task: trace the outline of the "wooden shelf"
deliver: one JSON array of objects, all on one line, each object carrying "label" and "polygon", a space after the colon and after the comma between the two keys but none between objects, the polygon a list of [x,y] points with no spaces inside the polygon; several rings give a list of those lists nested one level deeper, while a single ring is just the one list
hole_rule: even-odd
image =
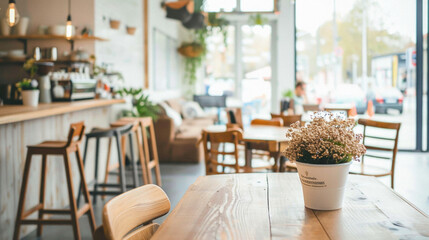
[{"label": "wooden shelf", "polygon": [[91,40],[104,41],[108,41],[108,39],[106,39],[94,36],[73,36],[72,38],[68,39],[64,36],[60,35],[24,35],[20,36],[16,35],[13,35],[9,36],[0,36],[0,40],[73,40],[71,41],[80,40]]},{"label": "wooden shelf", "polygon": [[[74,60],[54,60],[56,61],[48,60],[40,60],[35,62],[50,62],[62,64],[79,63],[91,63],[90,61],[84,60],[72,61]],[[18,59],[9,59],[5,58],[7,59],[0,59],[0,64],[13,64],[17,63],[18,64],[22,64],[26,62],[26,60]]]}]

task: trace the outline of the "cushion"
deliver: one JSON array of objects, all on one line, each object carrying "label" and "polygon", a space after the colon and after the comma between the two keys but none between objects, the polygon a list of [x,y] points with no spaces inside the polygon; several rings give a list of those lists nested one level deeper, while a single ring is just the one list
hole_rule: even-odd
[{"label": "cushion", "polygon": [[191,119],[205,116],[205,112],[204,111],[198,103],[193,101],[189,101],[189,102],[184,103],[182,107],[182,112],[184,119]]},{"label": "cushion", "polygon": [[167,116],[168,117],[172,119],[177,130],[182,124],[182,119],[180,114],[174,110],[169,106],[165,103],[164,102],[160,102],[159,104],[164,110]]},{"label": "cushion", "polygon": [[185,102],[185,100],[181,98],[172,98],[174,99],[170,99],[163,101],[167,104],[174,110],[180,114],[182,114],[182,106]]}]

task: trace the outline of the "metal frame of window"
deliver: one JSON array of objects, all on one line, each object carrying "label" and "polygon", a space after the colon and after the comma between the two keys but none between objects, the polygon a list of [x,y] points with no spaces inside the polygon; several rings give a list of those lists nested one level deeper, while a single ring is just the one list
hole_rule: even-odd
[{"label": "metal frame of window", "polygon": [[[428,117],[428,121],[426,122],[427,128],[426,127],[427,133],[426,137],[427,139],[426,145],[427,145],[425,150],[423,150],[423,63],[423,55],[424,51],[423,46],[423,0],[416,0],[416,63],[416,129],[416,145],[415,149],[401,149],[398,151],[405,152],[429,152],[429,116]],[[294,55],[295,67],[295,76],[294,78],[296,83],[296,70],[297,63],[296,40],[296,2],[294,5],[294,37],[295,35],[294,47],[295,57]],[[426,64],[428,71],[426,78],[429,90],[429,37],[426,39],[427,43],[426,53],[428,57]],[[429,114],[429,97],[427,97],[427,113]],[[428,14],[429,12],[429,2],[428,4]],[[429,32],[429,22],[428,24],[428,34]]]}]

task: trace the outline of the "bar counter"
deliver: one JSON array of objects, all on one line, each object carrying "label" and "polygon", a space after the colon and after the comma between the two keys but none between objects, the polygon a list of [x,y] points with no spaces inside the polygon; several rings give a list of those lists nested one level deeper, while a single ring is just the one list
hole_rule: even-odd
[{"label": "bar counter", "polygon": [[62,114],[82,110],[91,108],[102,107],[125,102],[123,99],[95,99],[93,100],[87,100],[72,102],[60,102],[44,104],[40,104],[36,107],[27,106],[19,105],[10,105],[0,106],[0,124],[4,124],[11,123],[28,120]]},{"label": "bar counter", "polygon": [[[12,239],[13,232],[16,216],[26,154],[28,145],[32,145],[48,140],[66,140],[70,124],[75,122],[84,121],[87,133],[92,127],[109,127],[109,123],[117,119],[119,111],[124,108],[124,100],[115,99],[111,100],[103,99],[96,99],[71,102],[60,102],[48,104],[40,104],[36,107],[31,107],[20,105],[12,105],[0,106],[0,239]],[[49,208],[63,208],[69,205],[64,164],[61,156],[48,156],[45,205]],[[35,156],[32,161],[27,192],[27,197],[24,208],[29,209],[38,203],[41,171],[41,156]],[[93,161],[95,153],[93,149],[96,143],[90,142],[88,146],[88,160],[85,169],[85,174],[88,181],[93,180],[94,170]],[[105,156],[107,155],[107,139],[103,139],[99,144],[103,144],[100,153],[101,164],[99,176],[104,177]],[[78,174],[76,161],[73,160],[75,156],[71,156],[74,188],[76,194],[80,179]],[[20,229],[22,237],[34,230],[34,226],[25,225]],[[112,153],[115,157],[116,148],[112,148]],[[35,219],[37,212],[29,216]],[[81,146],[82,153],[85,146]],[[111,160],[116,163],[116,158]]]}]

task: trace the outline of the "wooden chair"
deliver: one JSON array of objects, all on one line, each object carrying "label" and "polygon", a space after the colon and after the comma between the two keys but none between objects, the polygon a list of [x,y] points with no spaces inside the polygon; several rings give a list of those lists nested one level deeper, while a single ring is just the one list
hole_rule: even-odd
[{"label": "wooden chair", "polygon": [[302,115],[289,115],[277,114],[271,113],[271,117],[274,119],[275,118],[281,118],[283,121],[283,126],[288,127],[293,123],[298,122],[296,121],[301,121],[301,119]]},{"label": "wooden chair", "polygon": [[[265,163],[271,159],[271,153],[268,151],[269,147],[267,143],[252,143],[252,148],[254,149],[252,153],[252,157],[254,156],[258,156],[261,158],[266,160],[260,167],[256,167],[253,169],[264,169],[273,170],[274,166],[270,164]],[[269,120],[263,119],[254,119],[251,121],[251,125],[272,126],[281,127],[283,126],[283,122],[282,118],[274,118]],[[254,160],[253,158],[252,161]]]},{"label": "wooden chair", "polygon": [[[219,174],[228,173],[224,171],[231,169],[236,173],[247,172],[252,172],[252,170],[244,166],[239,166],[239,142],[242,138],[242,132],[239,130],[230,130],[223,132],[208,132],[203,130],[202,135],[205,158],[206,175]],[[222,144],[226,144],[230,143],[234,144],[234,150],[231,152],[226,152],[224,147],[222,151],[219,151],[219,146]],[[224,156],[233,156],[234,158],[232,163],[228,163],[224,159],[221,163],[218,157],[219,155]]]},{"label": "wooden chair", "polygon": [[140,163],[146,166],[142,169],[147,169],[147,183],[153,183],[152,174],[152,169],[156,170],[155,171],[156,183],[158,186],[162,186],[160,168],[156,140],[154,126],[153,122],[151,117],[143,117],[139,118],[121,118],[120,121],[133,121],[137,120],[139,124],[140,128],[140,132],[143,144],[144,156],[144,161],[141,160]]},{"label": "wooden chair", "polygon": [[[301,125],[305,124],[301,120],[302,115],[289,115],[277,114],[271,113],[271,117],[274,119],[275,118],[281,118],[283,121],[283,126],[288,127],[290,127],[291,124],[297,122],[297,121],[301,121]],[[289,161],[283,156],[281,156],[280,165],[280,170],[281,172],[286,171],[296,171],[296,164]]]},{"label": "wooden chair", "polygon": [[[86,166],[87,155],[88,149],[88,143],[91,139],[95,139],[95,148],[94,171],[94,180],[92,181],[93,189],[90,193],[93,197],[93,204],[95,205],[97,200],[97,196],[100,195],[103,197],[106,195],[118,195],[126,191],[127,187],[135,188],[139,186],[136,162],[132,160],[133,180],[133,185],[127,185],[126,183],[125,164],[123,151],[124,146],[120,144],[120,142],[124,143],[124,137],[132,138],[131,134],[134,127],[133,124],[128,124],[120,127],[107,129],[96,128],[92,129],[90,133],[86,134],[85,148],[83,160],[84,166]],[[109,138],[110,142],[114,137],[116,141],[118,159],[119,179],[118,183],[108,183],[106,182],[102,183],[98,181],[99,159],[100,144],[99,143],[102,138]],[[80,197],[81,191],[78,191],[77,205],[79,206],[80,201]],[[106,190],[106,188],[114,188],[117,190]],[[104,189],[99,191],[98,187],[102,187]],[[108,152],[109,156],[111,150],[109,147]]]},{"label": "wooden chair", "polygon": [[95,233],[95,240],[119,240],[123,239],[132,240],[146,240],[151,238],[155,233],[159,226],[158,224],[151,222],[155,219],[167,214],[170,209],[170,202],[165,192],[158,186],[152,184],[148,184],[124,193],[115,197],[105,204],[102,216],[102,226],[98,227]]},{"label": "wooden chair", "polygon": [[240,108],[226,108],[225,110],[227,114],[228,124],[235,124],[242,129],[243,129],[242,113],[242,109]]},{"label": "wooden chair", "polygon": [[[371,150],[364,155],[361,160],[360,166],[352,165],[350,173],[355,174],[370,176],[380,177],[385,176],[391,176],[391,187],[394,188],[394,176],[395,164],[396,156],[398,148],[398,139],[401,123],[393,123],[383,122],[366,119],[359,119],[357,124],[363,125],[363,143],[367,150]],[[384,168],[375,166],[367,163],[368,160],[365,161],[366,158],[381,159],[387,160],[391,160],[390,168]],[[373,139],[378,140],[378,144],[382,142],[386,143],[390,142],[393,147],[385,147],[373,146],[375,144],[367,141]],[[380,129],[384,130],[382,136],[375,136],[371,134],[373,133],[368,134],[369,128],[376,129]],[[393,133],[395,137],[393,138],[385,137],[387,133],[386,131],[389,131]],[[383,155],[379,154],[383,152],[389,154],[390,156]]]},{"label": "wooden chair", "polygon": [[282,118],[274,118],[270,120],[262,119],[254,119],[251,121],[251,125],[259,125],[272,126],[276,126],[280,127],[283,126],[283,122]]},{"label": "wooden chair", "polygon": [[[140,122],[136,119],[128,119],[126,120],[119,120],[110,124],[111,128],[116,128],[126,126],[131,124],[133,127],[131,131],[133,133],[137,148],[139,156],[139,160],[141,165],[141,169],[142,179],[144,184],[149,184],[148,178],[148,174],[146,166],[142,141],[140,133]],[[106,165],[105,174],[104,184],[108,184],[109,173],[113,170],[118,168],[118,164],[110,165],[110,158],[111,140],[110,138],[108,148],[108,153]],[[122,152],[122,158],[123,164],[125,167],[126,147],[126,143],[127,139],[126,136],[122,136],[121,144]],[[131,161],[134,162],[134,152],[132,147],[133,145],[133,139],[130,134],[128,141],[129,141]],[[118,180],[119,182],[119,177]]]},{"label": "wooden chair", "polygon": [[[41,237],[42,231],[42,225],[46,224],[53,225],[72,225],[75,239],[81,239],[78,219],[85,214],[88,215],[91,229],[94,231],[96,226],[93,210],[90,199],[87,184],[82,184],[83,191],[86,204],[78,210],[77,207],[72,178],[71,162],[69,156],[70,153],[75,153],[80,176],[83,183],[86,183],[85,178],[84,169],[79,146],[83,138],[85,127],[83,122],[71,124],[67,141],[46,141],[36,145],[27,146],[28,148],[25,164],[23,178],[19,200],[13,240],[19,240],[20,228],[22,224],[26,224],[37,225],[37,236]],[[65,173],[67,181],[67,187],[69,198],[70,210],[44,209],[45,199],[46,181],[47,169],[47,155],[59,155],[63,156],[65,168]],[[32,155],[42,155],[42,165],[39,204],[24,212],[26,193],[31,165]],[[71,219],[44,219],[44,214],[51,214],[70,215]],[[30,215],[38,210],[38,218],[34,220],[25,219]]]}]

